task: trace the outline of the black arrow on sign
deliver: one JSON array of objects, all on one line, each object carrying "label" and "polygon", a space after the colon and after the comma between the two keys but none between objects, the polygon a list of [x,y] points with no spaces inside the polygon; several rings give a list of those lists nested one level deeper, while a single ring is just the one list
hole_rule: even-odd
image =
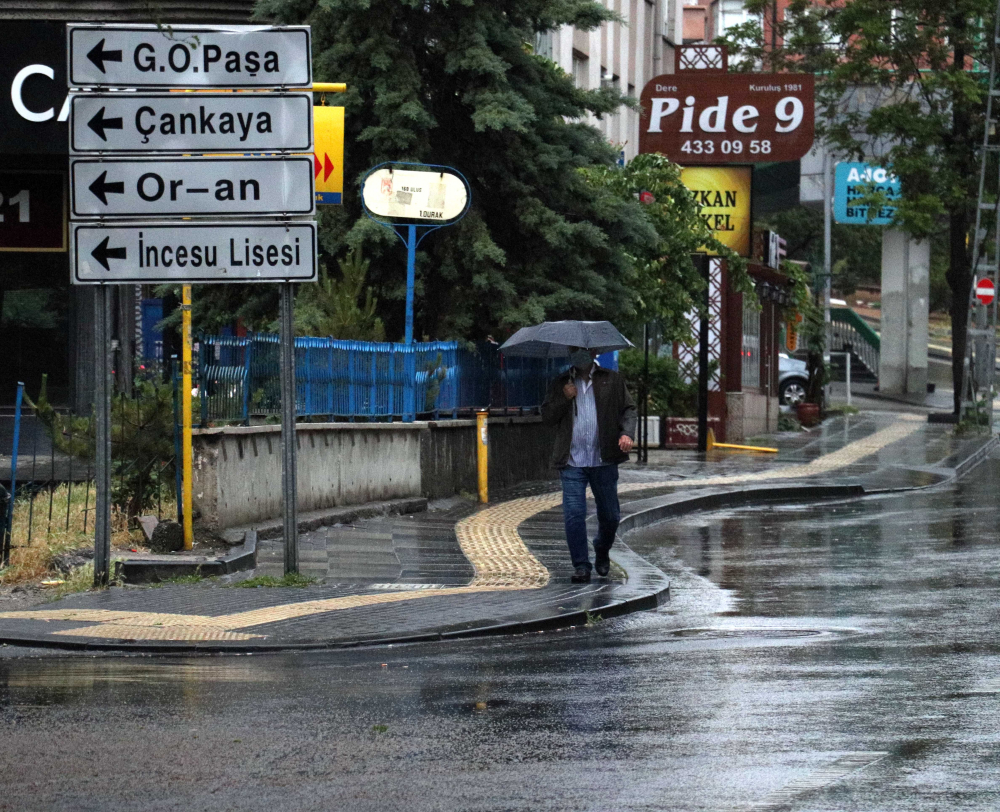
[{"label": "black arrow on sign", "polygon": [[102,39],[87,55],[91,62],[104,74],[105,70],[104,62],[123,62],[122,50],[104,51],[105,39]]},{"label": "black arrow on sign", "polygon": [[105,129],[123,129],[123,120],[121,117],[109,118],[104,118],[105,107],[102,107],[96,115],[88,122],[88,126],[105,141],[107,141],[105,133]]},{"label": "black arrow on sign", "polygon": [[101,264],[105,270],[110,271],[108,259],[126,259],[127,253],[125,247],[117,248],[108,248],[109,237],[105,237],[103,241],[93,250],[91,256]]},{"label": "black arrow on sign", "polygon": [[124,194],[124,182],[115,182],[107,183],[106,180],[107,171],[104,171],[88,188],[104,205],[108,204],[107,193],[118,194]]}]

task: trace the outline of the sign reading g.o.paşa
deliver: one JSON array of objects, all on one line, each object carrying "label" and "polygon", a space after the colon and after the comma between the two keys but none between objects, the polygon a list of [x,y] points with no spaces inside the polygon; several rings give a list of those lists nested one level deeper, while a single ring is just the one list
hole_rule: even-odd
[{"label": "sign reading g.o.pa\u015fa", "polygon": [[814,77],[809,74],[707,74],[690,73],[660,75],[646,84],[640,97],[641,107],[639,153],[659,153],[682,165],[770,162],[798,160],[809,151],[814,139]]}]

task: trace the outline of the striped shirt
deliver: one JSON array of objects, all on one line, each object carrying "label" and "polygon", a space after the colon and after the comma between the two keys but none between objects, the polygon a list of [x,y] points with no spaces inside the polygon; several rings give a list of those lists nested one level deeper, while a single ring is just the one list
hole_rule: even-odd
[{"label": "striped shirt", "polygon": [[593,378],[586,380],[578,376],[574,382],[577,389],[577,396],[575,400],[575,412],[572,437],[568,465],[572,467],[598,467],[604,464],[601,456],[595,397],[593,387]]}]

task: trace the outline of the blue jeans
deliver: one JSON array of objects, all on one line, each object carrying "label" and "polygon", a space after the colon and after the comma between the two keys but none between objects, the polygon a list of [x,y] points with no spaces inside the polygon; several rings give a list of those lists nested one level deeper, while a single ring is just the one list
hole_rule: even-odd
[{"label": "blue jeans", "polygon": [[613,464],[604,466],[579,468],[568,466],[560,471],[563,496],[563,508],[566,538],[574,568],[583,567],[590,571],[592,567],[589,557],[586,523],[587,514],[586,488],[589,483],[596,503],[599,528],[598,536],[594,543],[595,551],[608,551],[613,544],[620,519],[620,510],[617,492],[618,466]]}]

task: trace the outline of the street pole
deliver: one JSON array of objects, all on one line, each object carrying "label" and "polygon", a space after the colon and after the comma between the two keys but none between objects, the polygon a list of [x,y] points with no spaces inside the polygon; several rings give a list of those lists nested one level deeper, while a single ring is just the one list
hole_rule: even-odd
[{"label": "street pole", "polygon": [[192,477],[193,473],[192,396],[192,337],[191,314],[191,285],[183,285],[182,290],[182,381],[181,388],[182,410],[182,448],[183,488],[182,505],[184,550],[193,550],[193,519],[192,500],[193,490]]},{"label": "street pole", "polygon": [[[832,245],[832,208],[831,199],[832,185],[830,176],[833,166],[828,147],[824,151],[823,174],[824,230],[824,331],[824,373],[828,372],[830,365],[831,310],[832,263],[831,259]],[[822,408],[827,408],[829,400],[829,384],[824,384]]]},{"label": "street pole", "polygon": [[415,283],[415,257],[417,241],[417,226],[411,223],[407,228],[406,246],[407,250],[407,280],[406,284],[405,343],[407,348],[404,357],[404,397],[403,422],[411,422],[415,421],[416,406],[415,401],[415,383],[416,367],[413,343]]},{"label": "street pole", "polygon": [[293,316],[294,288],[291,282],[281,282],[279,287],[281,420],[282,488],[284,549],[284,571],[286,575],[298,572],[298,548],[296,462],[296,400]]},{"label": "street pole", "polygon": [[95,294],[95,328],[97,371],[95,378],[95,476],[96,480],[94,582],[95,588],[108,585],[110,572],[111,526],[111,419],[112,363],[110,326],[111,320],[113,289],[112,285],[100,285]]},{"label": "street pole", "polygon": [[705,286],[699,325],[698,405],[698,452],[705,453],[708,449],[708,400],[709,360],[709,310],[710,302],[709,279],[709,260],[706,254],[696,254],[693,258],[698,266]]},{"label": "street pole", "polygon": [[644,354],[643,387],[641,412],[642,416],[641,433],[642,443],[639,456],[643,463],[648,463],[648,411],[649,389],[649,322],[645,322],[643,330]]}]

